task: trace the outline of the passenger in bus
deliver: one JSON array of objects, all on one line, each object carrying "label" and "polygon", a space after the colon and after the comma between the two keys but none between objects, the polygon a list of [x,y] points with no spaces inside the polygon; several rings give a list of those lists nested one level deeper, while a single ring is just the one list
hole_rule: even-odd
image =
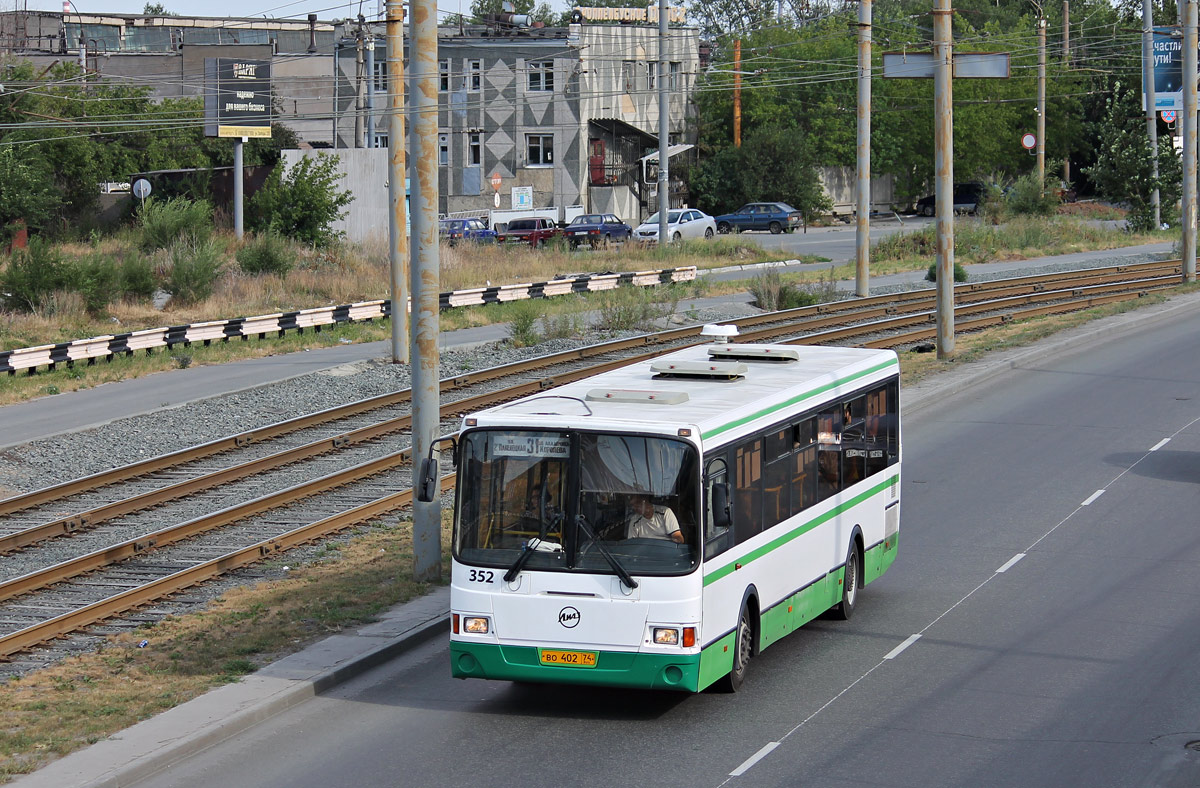
[{"label": "passenger in bus", "polygon": [[632,497],[630,501],[632,512],[626,527],[626,538],[653,538],[666,539],[679,543],[684,543],[684,537],[675,514],[670,508],[663,506],[655,506],[649,495],[640,494]]}]

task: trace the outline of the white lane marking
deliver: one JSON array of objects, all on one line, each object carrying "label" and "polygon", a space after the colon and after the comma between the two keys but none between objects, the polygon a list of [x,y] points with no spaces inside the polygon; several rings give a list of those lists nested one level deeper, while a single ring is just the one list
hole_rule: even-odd
[{"label": "white lane marking", "polygon": [[1003,565],[996,570],[997,573],[1004,573],[1019,561],[1025,557],[1026,553],[1018,553]]},{"label": "white lane marking", "polygon": [[921,634],[914,634],[909,636],[906,640],[882,658],[885,660],[890,660],[895,658],[919,639],[921,638]]},{"label": "white lane marking", "polygon": [[1158,450],[1170,442],[1170,438],[1164,438],[1154,446],[1149,449],[1149,451],[1153,452]]},{"label": "white lane marking", "polygon": [[1096,501],[1099,497],[1105,493],[1106,489],[1099,489],[1080,504],[1082,506],[1087,506]]},{"label": "white lane marking", "polygon": [[730,772],[730,777],[737,777],[742,775],[758,762],[772,751],[779,746],[779,742],[769,742],[756,753],[737,767],[734,771]]}]

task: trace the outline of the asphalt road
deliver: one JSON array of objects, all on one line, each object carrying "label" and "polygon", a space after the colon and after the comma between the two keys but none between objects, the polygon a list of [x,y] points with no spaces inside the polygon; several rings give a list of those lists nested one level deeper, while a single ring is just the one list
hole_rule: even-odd
[{"label": "asphalt road", "polygon": [[1135,332],[1102,347],[1016,369],[1000,381],[926,409],[906,420],[901,552],[890,572],[864,591],[853,621],[818,620],[756,657],[742,693],[681,695],[450,680],[444,641],[435,641],[140,784],[140,788],[236,785],[245,788],[332,786],[910,786],[914,788],[1200,786],[1200,754],[1184,746],[1200,739],[1200,683],[1194,679],[1200,644],[1200,357],[1194,350],[1200,316]]},{"label": "asphalt road", "polygon": [[[778,249],[796,255],[818,255],[840,263],[855,259],[856,239],[857,230],[854,224],[811,229],[806,232],[799,230],[792,233],[773,235],[768,232],[755,231],[742,233],[736,236],[743,240],[751,241],[769,250]],[[872,243],[896,232],[909,232],[917,230],[935,221],[929,218],[902,215],[899,220],[893,218],[874,220],[869,231]]]}]

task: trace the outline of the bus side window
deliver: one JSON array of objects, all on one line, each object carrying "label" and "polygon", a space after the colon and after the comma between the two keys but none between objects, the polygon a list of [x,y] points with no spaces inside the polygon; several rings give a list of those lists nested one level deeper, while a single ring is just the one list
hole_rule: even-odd
[{"label": "bus side window", "polygon": [[790,456],[793,449],[793,429],[789,424],[768,434],[765,441],[766,455],[766,465],[763,498],[763,529],[769,528],[787,519],[790,515],[790,507],[791,492],[790,475],[791,465]]},{"label": "bus side window", "polygon": [[835,407],[818,415],[818,500],[823,500],[841,491],[841,466],[842,410],[840,406]]},{"label": "bus side window", "polygon": [[816,502],[817,464],[816,420],[809,418],[795,425],[794,438],[795,451],[791,458],[792,477],[791,484],[791,514],[794,515]]},{"label": "bus side window", "polygon": [[762,439],[755,438],[747,441],[735,449],[735,474],[733,502],[733,509],[735,542],[740,543],[758,534],[762,529]]},{"label": "bus side window", "polygon": [[718,525],[717,513],[714,509],[714,503],[717,496],[714,496],[714,488],[721,484],[727,508],[729,503],[729,477],[726,460],[718,458],[710,461],[706,469],[704,507],[704,527],[705,557],[710,558],[723,552],[731,546],[730,527]]}]

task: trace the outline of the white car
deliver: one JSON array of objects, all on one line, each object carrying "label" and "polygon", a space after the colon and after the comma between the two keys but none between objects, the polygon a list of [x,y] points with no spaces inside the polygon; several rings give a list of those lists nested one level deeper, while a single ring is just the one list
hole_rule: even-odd
[{"label": "white car", "polygon": [[[679,241],[685,239],[710,239],[716,234],[716,223],[712,217],[696,209],[682,208],[668,211],[668,232],[670,241]],[[643,242],[657,242],[659,230],[659,213],[654,213],[633,232],[636,240]]]}]

